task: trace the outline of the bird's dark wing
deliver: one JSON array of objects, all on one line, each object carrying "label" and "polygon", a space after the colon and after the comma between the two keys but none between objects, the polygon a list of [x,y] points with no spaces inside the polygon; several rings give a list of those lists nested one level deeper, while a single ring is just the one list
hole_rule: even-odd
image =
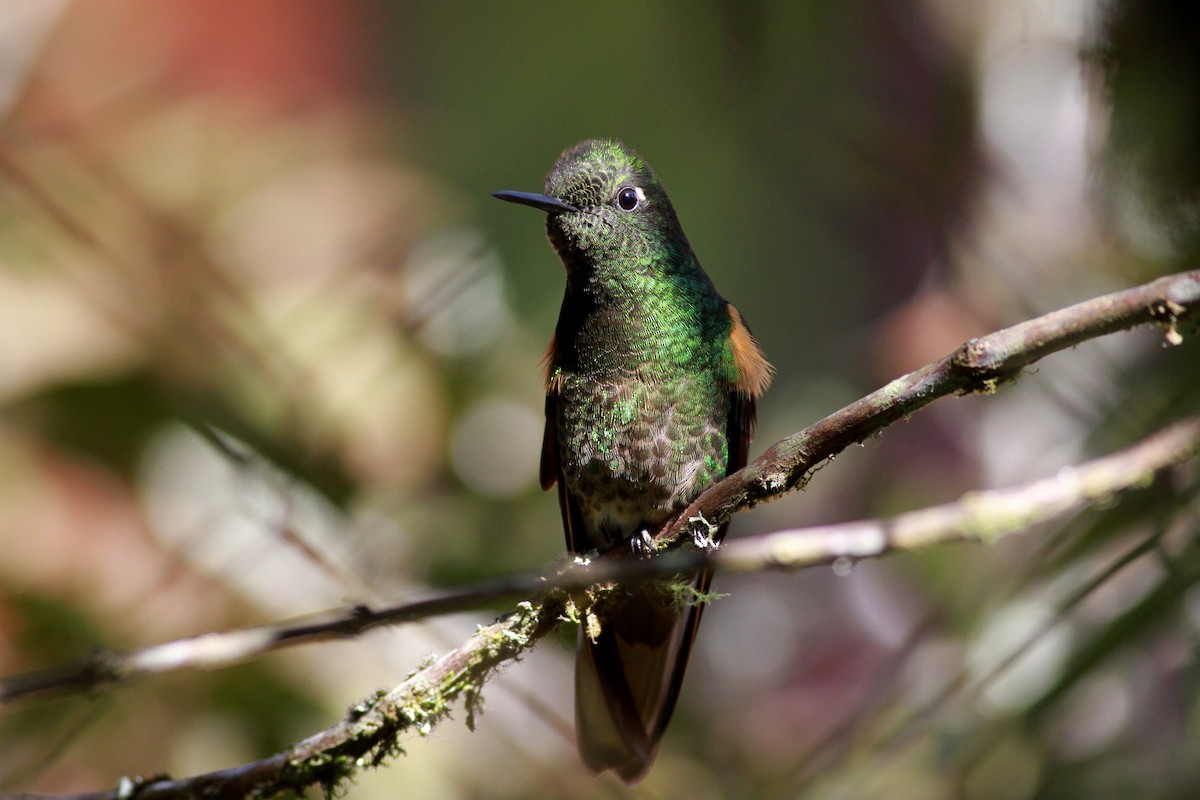
[{"label": "bird's dark wing", "polygon": [[556,396],[548,393],[545,403],[546,419],[544,431],[540,468],[540,484],[545,491],[557,483],[559,502],[567,550],[572,553],[586,552],[590,548],[582,522],[581,512],[577,501],[569,491],[561,473],[561,468],[556,431]]}]

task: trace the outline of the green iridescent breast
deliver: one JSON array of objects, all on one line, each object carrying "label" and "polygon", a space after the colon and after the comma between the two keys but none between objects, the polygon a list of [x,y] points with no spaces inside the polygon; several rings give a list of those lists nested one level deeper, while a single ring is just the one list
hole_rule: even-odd
[{"label": "green iridescent breast", "polygon": [[582,376],[565,377],[558,395],[556,425],[563,481],[579,504],[592,545],[601,548],[618,540],[628,538],[643,528],[653,529],[681,510],[706,486],[724,475],[728,459],[726,428],[729,405],[729,391],[708,374],[680,374],[677,379],[645,383],[632,376],[621,382],[598,382]]}]

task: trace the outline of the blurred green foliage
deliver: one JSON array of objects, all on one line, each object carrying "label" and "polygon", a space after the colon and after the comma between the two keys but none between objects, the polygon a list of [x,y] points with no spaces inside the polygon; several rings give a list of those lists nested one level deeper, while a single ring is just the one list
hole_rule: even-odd
[{"label": "blurred green foliage", "polygon": [[[555,321],[564,276],[536,221],[488,198],[497,189],[537,190],[559,152],[585,137],[619,135],[655,166],[708,273],[751,322],[779,377],[762,404],[755,452],[895,376],[947,353],[967,337],[1193,263],[1198,126],[1195,14],[1167,3],[669,2],[632,5],[317,3],[119,3],[122,13],[82,0],[45,24],[7,20],[39,45],[4,77],[15,90],[0,139],[0,659],[4,675],[80,659],[95,646],[134,647],[355,602],[384,603],[548,563],[563,551],[557,505],[535,486],[542,397],[537,362]],[[687,684],[658,765],[634,797],[1184,798],[1200,795],[1195,476],[1189,467],[1107,506],[994,547],[955,546],[858,565],[848,574],[720,576]],[[734,535],[898,512],[988,486],[1033,479],[1135,440],[1196,408],[1200,348],[1191,329],[1180,347],[1163,347],[1161,330],[1121,335],[1056,356],[995,396],[945,401],[822,469],[805,492],[738,517]],[[481,613],[281,655],[219,674],[182,673],[115,693],[90,712],[73,701],[23,705],[0,720],[0,790],[75,791],[110,786],[123,771],[199,772],[259,758],[338,719],[347,706],[456,644],[489,615]],[[496,680],[475,734],[452,723],[352,789],[353,797],[599,797],[614,789],[582,773],[566,734],[572,709],[569,632]]]}]

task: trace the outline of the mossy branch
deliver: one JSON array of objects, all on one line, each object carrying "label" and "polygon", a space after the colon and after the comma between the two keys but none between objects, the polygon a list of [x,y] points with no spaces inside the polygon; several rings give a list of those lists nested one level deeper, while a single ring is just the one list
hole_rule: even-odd
[{"label": "mossy branch", "polygon": [[468,711],[468,726],[473,724],[473,709],[486,682],[497,669],[518,657],[559,624],[563,613],[562,592],[551,592],[535,603],[524,602],[504,618],[480,629],[462,645],[418,671],[391,690],[379,692],[351,708],[344,720],[266,759],[233,768],[180,779],[165,777],[125,778],[111,791],[72,795],[68,797],[91,800],[159,800],[202,797],[269,797],[289,789],[301,795],[308,788],[319,787],[332,797],[363,769],[376,767],[402,752],[398,739],[405,734],[427,735],[450,711],[454,703],[462,700]]}]

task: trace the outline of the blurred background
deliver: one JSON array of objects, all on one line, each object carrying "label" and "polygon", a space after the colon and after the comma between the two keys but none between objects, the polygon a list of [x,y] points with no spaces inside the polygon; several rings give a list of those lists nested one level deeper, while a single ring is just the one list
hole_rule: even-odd
[{"label": "blurred background", "polygon": [[[745,315],[777,369],[752,453],[982,332],[1196,263],[1200,174],[1199,15],[1167,0],[875,0],[591,4],[194,0],[8,0],[0,6],[0,675],[74,662],[98,647],[131,648],[357,602],[388,603],[552,562],[564,549],[556,500],[536,487],[542,401],[538,362],[557,315],[564,280],[537,213],[491,200],[494,189],[537,190],[560,151],[589,136],[620,136],[655,166],[708,273]],[[458,714],[385,768],[361,776],[350,796],[448,798],[1188,798],[1200,795],[1200,607],[1194,474],[1183,471],[1113,505],[993,546],[950,546],[834,571],[720,577],[675,719],[651,776],[633,791],[584,774],[571,743],[573,631],[566,630],[490,683],[474,733]],[[217,673],[178,672],[94,696],[20,702],[0,710],[0,790],[79,791],[113,786],[121,775],[210,771],[261,758],[340,719],[347,707],[457,644],[506,607],[289,651]],[[1200,353],[1194,340],[1166,349],[1161,329],[1114,336],[1049,359],[995,396],[945,400],[823,468],[805,492],[736,517],[732,535],[883,515],[1039,477],[1127,443],[1196,408]]]}]

